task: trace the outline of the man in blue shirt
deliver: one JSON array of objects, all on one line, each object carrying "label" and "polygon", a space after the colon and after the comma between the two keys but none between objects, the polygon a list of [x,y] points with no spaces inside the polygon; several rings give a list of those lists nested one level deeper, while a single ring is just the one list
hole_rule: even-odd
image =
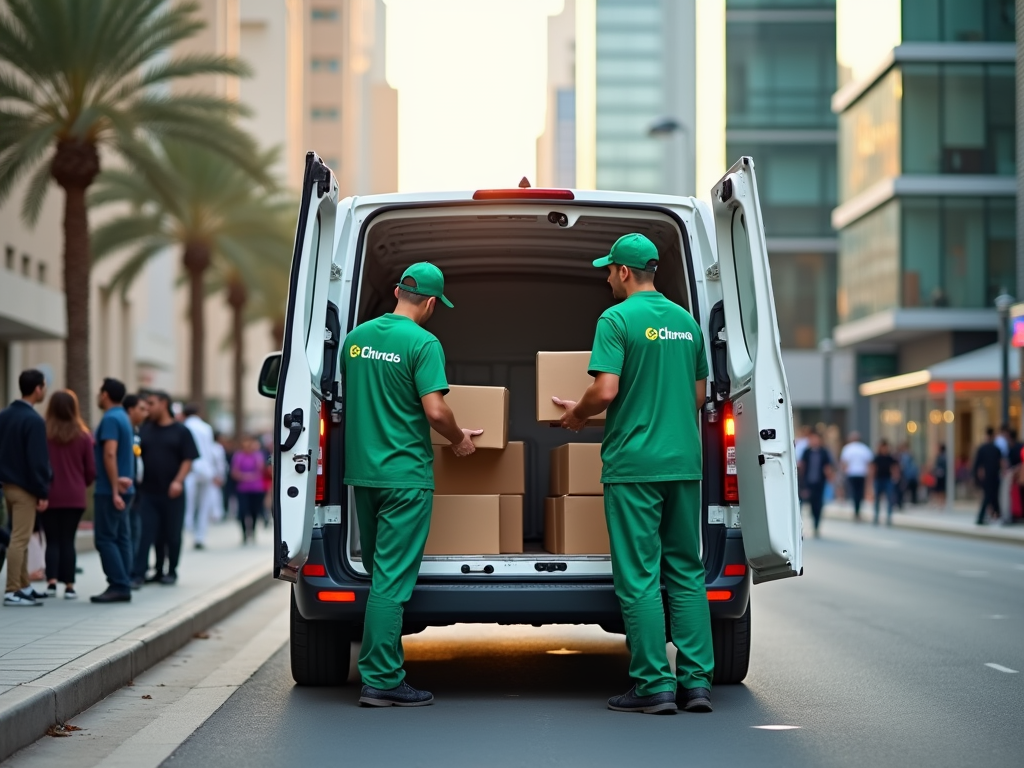
[{"label": "man in blue shirt", "polygon": [[121,404],[126,394],[126,386],[116,379],[108,378],[103,381],[97,402],[104,414],[96,430],[95,441],[97,479],[94,494],[94,533],[95,543],[108,584],[107,591],[90,598],[93,603],[127,602],[131,600],[131,578],[133,554],[129,515],[133,492],[134,456],[134,433],[129,416]]}]

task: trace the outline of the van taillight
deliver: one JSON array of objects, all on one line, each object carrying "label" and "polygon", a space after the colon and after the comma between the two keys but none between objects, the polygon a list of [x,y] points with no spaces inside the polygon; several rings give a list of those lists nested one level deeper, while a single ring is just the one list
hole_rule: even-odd
[{"label": "van taillight", "polygon": [[315,502],[320,503],[324,500],[325,485],[324,461],[326,450],[326,420],[322,410],[320,418],[318,452],[316,464]]},{"label": "van taillight", "polygon": [[726,402],[723,407],[723,416],[722,421],[724,433],[723,437],[725,466],[723,498],[726,503],[739,503],[735,440],[735,422],[731,402]]}]

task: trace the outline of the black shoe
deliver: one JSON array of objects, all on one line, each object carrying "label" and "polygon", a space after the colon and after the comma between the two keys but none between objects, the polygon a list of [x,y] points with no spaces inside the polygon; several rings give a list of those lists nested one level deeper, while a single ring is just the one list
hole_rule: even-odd
[{"label": "black shoe", "polygon": [[201,542],[196,542],[194,545],[194,549],[197,550],[203,550],[205,549],[205,545]]},{"label": "black shoe", "polygon": [[165,575],[159,572],[149,577],[144,579],[144,583],[161,583]]},{"label": "black shoe", "polygon": [[130,591],[123,591],[108,589],[99,595],[93,596],[89,599],[93,603],[131,602],[131,595]]},{"label": "black shoe", "polygon": [[[35,600],[45,599],[51,597],[51,594],[47,592],[43,592],[41,593],[33,589],[29,592]],[[55,588],[52,596],[56,597],[56,588]]]},{"label": "black shoe", "polygon": [[637,712],[647,714],[668,714],[677,712],[677,706],[674,692],[662,692],[642,697],[636,695],[636,685],[625,694],[609,698],[607,705],[609,710],[627,712]]},{"label": "black shoe", "polygon": [[160,578],[159,583],[163,585],[172,585],[176,584],[177,576],[173,574],[166,574]]},{"label": "black shoe", "polygon": [[141,589],[145,582],[145,580],[141,578],[133,578],[130,584],[130,587],[133,591]]},{"label": "black shoe", "polygon": [[431,693],[415,689],[406,682],[393,689],[385,690],[377,689],[367,685],[362,686],[359,704],[364,706],[381,707],[395,706],[402,707],[418,707],[433,704],[434,698]]},{"label": "black shoe", "polygon": [[677,699],[681,699],[683,708],[686,712],[699,713],[708,713],[713,711],[710,696],[710,690],[706,688],[701,687],[692,689],[684,689],[680,688],[677,695]]}]

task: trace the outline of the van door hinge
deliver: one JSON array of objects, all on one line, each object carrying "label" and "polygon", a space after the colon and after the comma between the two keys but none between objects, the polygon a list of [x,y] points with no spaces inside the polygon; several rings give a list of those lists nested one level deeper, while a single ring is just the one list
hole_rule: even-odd
[{"label": "van door hinge", "polygon": [[317,193],[318,197],[322,197],[330,191],[331,172],[329,168],[321,162],[313,166],[312,174],[312,180],[317,183]]},{"label": "van door hinge", "polygon": [[720,280],[720,273],[719,264],[716,262],[710,266],[706,269],[705,274],[708,280],[715,281]]}]

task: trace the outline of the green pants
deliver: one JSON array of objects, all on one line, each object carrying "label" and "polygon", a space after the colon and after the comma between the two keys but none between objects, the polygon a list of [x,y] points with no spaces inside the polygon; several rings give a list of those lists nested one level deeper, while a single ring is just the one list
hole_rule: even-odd
[{"label": "green pants", "polygon": [[[714,661],[704,567],[700,557],[700,485],[697,480],[648,483],[609,483],[604,486],[605,511],[609,533],[615,592],[620,602],[631,652],[630,675],[637,683],[637,694],[641,696],[684,688],[711,687]],[[666,587],[670,617],[671,639],[678,651],[676,677],[672,676],[666,653],[666,621],[660,586],[663,581]]]},{"label": "green pants", "polygon": [[416,582],[429,530],[432,509],[433,491],[422,489],[383,489],[355,486],[354,490],[359,523],[363,565],[372,577],[370,594],[367,601],[362,645],[358,666],[363,683],[378,689],[387,690],[399,686],[404,680],[404,654],[401,641],[404,605],[410,598]]}]

